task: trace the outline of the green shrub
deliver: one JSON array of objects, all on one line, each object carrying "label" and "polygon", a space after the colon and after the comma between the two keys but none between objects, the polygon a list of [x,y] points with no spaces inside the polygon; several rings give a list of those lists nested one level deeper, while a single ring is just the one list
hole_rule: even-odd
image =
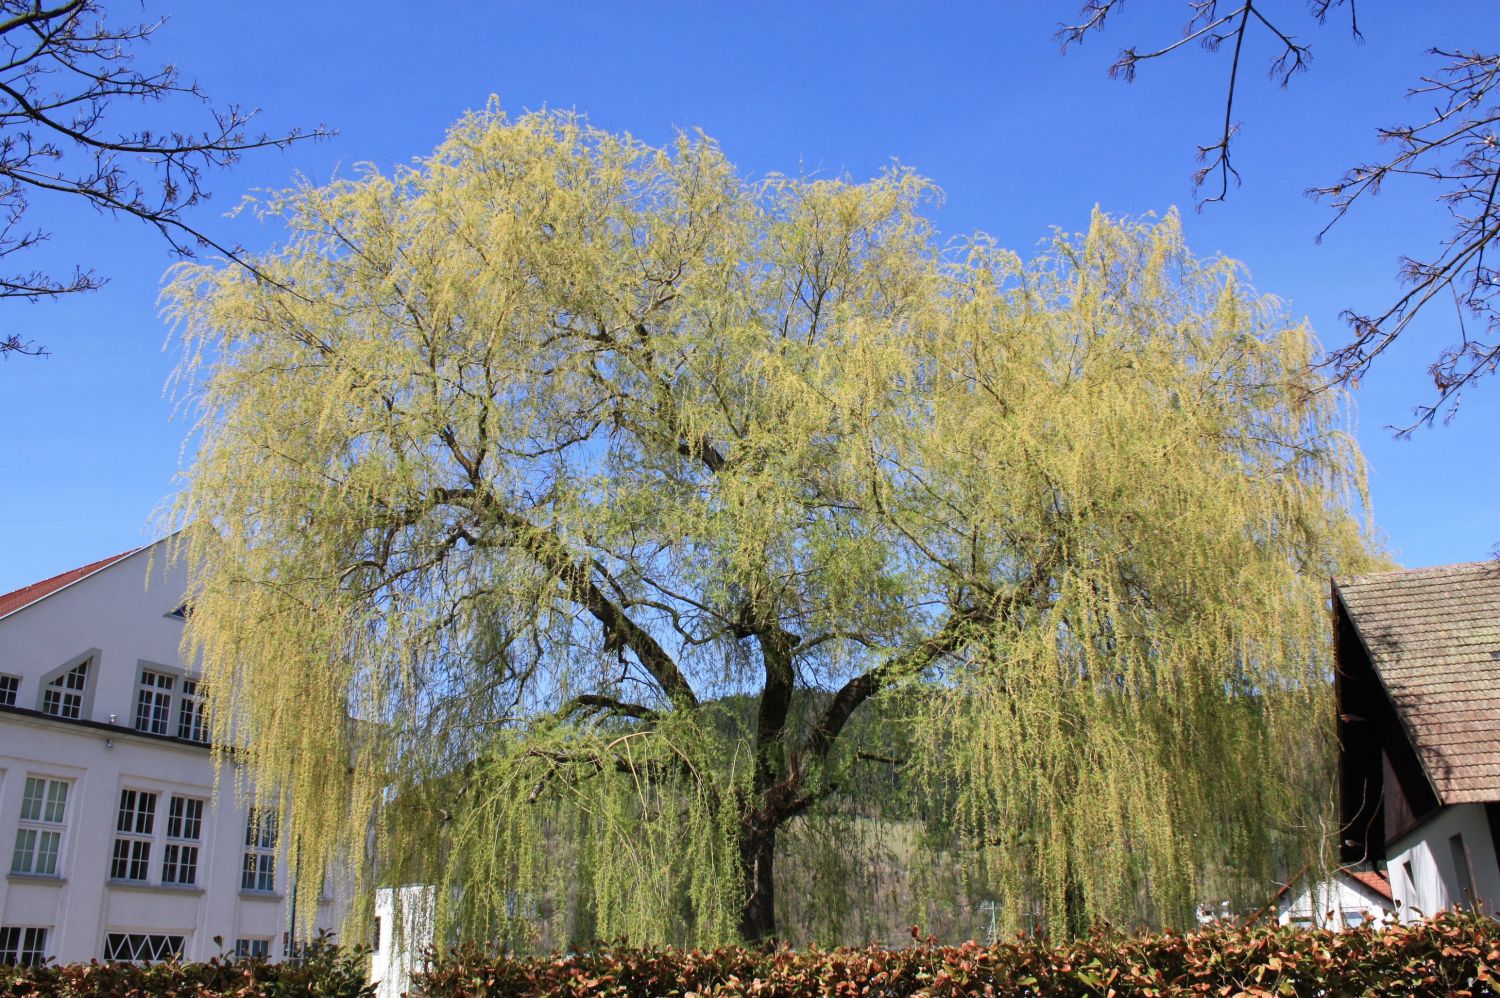
[{"label": "green shrub", "polygon": [[340,949],[323,936],[308,945],[300,962],[270,963],[260,958],[234,959],[218,957],[202,963],[165,962],[146,965],[97,962],[36,967],[0,967],[0,994],[20,998],[371,998],[375,987],[367,982],[368,948]]},{"label": "green shrub", "polygon": [[1450,913],[1413,925],[1378,929],[1368,926],[1339,933],[1262,925],[1211,928],[1192,933],[1133,936],[1104,932],[1068,944],[1052,944],[1025,938],[993,945],[937,946],[931,939],[903,949],[759,950],[728,948],[710,951],[625,947],[548,958],[510,959],[464,949],[435,957],[429,970],[414,979],[413,998],[582,998],[587,995],[614,998],[741,998],[832,998],[838,996],[953,998],[971,995],[1018,996],[1275,996],[1498,995],[1494,977],[1500,973],[1500,923],[1482,915]]}]

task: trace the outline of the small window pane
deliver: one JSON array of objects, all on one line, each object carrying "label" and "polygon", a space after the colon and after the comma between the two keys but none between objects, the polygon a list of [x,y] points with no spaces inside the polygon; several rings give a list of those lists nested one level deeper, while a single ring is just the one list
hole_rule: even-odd
[{"label": "small window pane", "polygon": [[45,795],[45,780],[37,777],[27,777],[24,788],[20,818],[24,821],[35,821],[41,819],[42,805]]},{"label": "small window pane", "polygon": [[11,872],[22,873],[29,873],[33,872],[37,830],[21,827],[18,831],[12,861]]}]

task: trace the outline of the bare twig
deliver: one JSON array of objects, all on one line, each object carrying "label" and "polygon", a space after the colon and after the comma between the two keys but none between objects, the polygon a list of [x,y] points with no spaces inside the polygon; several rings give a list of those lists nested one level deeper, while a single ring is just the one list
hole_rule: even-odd
[{"label": "bare twig", "polygon": [[[1414,422],[1396,430],[1402,435],[1456,413],[1462,391],[1500,368],[1500,280],[1491,246],[1500,228],[1496,197],[1500,182],[1500,54],[1440,47],[1430,51],[1440,66],[1408,91],[1408,97],[1439,101],[1426,122],[1379,128],[1376,136],[1394,151],[1388,157],[1354,166],[1333,183],[1308,189],[1308,196],[1326,201],[1334,211],[1320,238],[1358,203],[1376,195],[1390,178],[1412,178],[1437,184],[1436,200],[1449,210],[1453,226],[1434,254],[1402,257],[1399,277],[1407,290],[1380,313],[1348,308],[1340,315],[1352,328],[1352,340],[1330,353],[1323,363],[1332,383],[1356,385],[1376,358],[1387,350],[1435,298],[1452,299],[1459,308],[1453,343],[1440,349],[1428,369],[1436,397],[1416,407]],[[1284,87],[1310,64],[1311,50],[1267,15],[1264,0],[1246,0],[1225,14],[1214,0],[1187,0],[1191,17],[1180,38],[1150,51],[1126,48],[1110,69],[1111,76],[1132,81],[1140,63],[1168,55],[1194,40],[1212,50],[1233,39],[1220,138],[1198,150],[1201,165],[1194,175],[1194,190],[1217,177],[1216,192],[1200,201],[1198,206],[1227,199],[1231,178],[1238,184],[1240,177],[1230,158],[1240,128],[1232,116],[1249,29],[1259,27],[1277,46],[1267,74]],[[1082,6],[1079,23],[1059,26],[1058,36],[1064,48],[1081,43],[1124,5],[1122,0],[1090,0]],[[1309,13],[1320,26],[1338,9],[1347,10],[1352,38],[1363,40],[1355,0],[1312,0]]]},{"label": "bare twig", "polygon": [[[112,131],[116,102],[153,104],[175,97],[207,105],[207,98],[195,83],[183,81],[171,65],[145,74],[134,67],[132,47],[147,43],[163,21],[120,26],[107,23],[101,0],[70,0],[47,7],[36,0],[0,0],[0,259],[22,253],[48,238],[46,232],[22,226],[34,195],[77,197],[105,213],[135,217],[155,229],[177,256],[190,257],[203,248],[215,251],[264,280],[269,280],[237,245],[222,242],[187,220],[185,212],[209,198],[204,176],[211,170],[233,165],[245,151],[285,147],[299,140],[332,134],[324,128],[273,135],[246,131],[256,112],[233,105],[208,109],[205,128],[195,131],[177,128]],[[105,279],[79,266],[66,278],[34,270],[0,275],[0,296],[38,300],[97,289]],[[0,356],[46,352],[16,332],[0,334]]]}]

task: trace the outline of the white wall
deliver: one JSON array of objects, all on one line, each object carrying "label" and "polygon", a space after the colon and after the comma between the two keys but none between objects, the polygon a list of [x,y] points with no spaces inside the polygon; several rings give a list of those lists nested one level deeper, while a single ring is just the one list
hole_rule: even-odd
[{"label": "white wall", "polygon": [[433,939],[433,888],[428,886],[408,885],[398,889],[382,888],[376,892],[375,909],[378,931],[371,959],[370,979],[377,982],[377,998],[399,998],[410,985],[410,977],[423,952]]},{"label": "white wall", "polygon": [[1461,804],[1440,809],[1437,814],[1387,847],[1388,871],[1402,919],[1408,921],[1461,905],[1466,906],[1471,902],[1460,895],[1458,875],[1452,857],[1450,837],[1458,833],[1466,847],[1475,893],[1484,910],[1493,913],[1500,912],[1500,871],[1497,867],[1490,827],[1482,804]]},{"label": "white wall", "polygon": [[[104,936],[111,931],[185,935],[184,957],[204,960],[221,950],[233,952],[237,938],[268,940],[271,958],[282,956],[282,934],[290,925],[290,875],[283,842],[273,893],[240,891],[246,817],[232,768],[225,769],[218,787],[209,748],[133,732],[136,691],[141,667],[156,666],[179,676],[190,675],[178,652],[184,622],[169,615],[181,602],[186,580],[181,567],[166,564],[165,545],[156,545],[0,619],[0,672],[22,677],[15,707],[38,709],[43,676],[91,650],[95,656],[84,718],[102,727],[0,710],[0,874],[0,926],[48,927],[47,955],[63,963],[104,957]],[[24,876],[10,873],[26,777],[45,776],[71,781],[57,877]],[[146,883],[111,881],[110,865],[120,793],[126,788],[158,793],[151,856]],[[196,888],[161,884],[169,796],[175,794],[206,799]],[[345,906],[329,898],[314,913],[298,912],[298,926],[337,928]],[[171,730],[175,732],[180,677],[175,685]]]}]

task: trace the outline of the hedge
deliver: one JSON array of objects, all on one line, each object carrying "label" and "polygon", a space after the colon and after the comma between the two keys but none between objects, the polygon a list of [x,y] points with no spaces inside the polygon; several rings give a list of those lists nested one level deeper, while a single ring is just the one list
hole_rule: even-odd
[{"label": "hedge", "polygon": [[270,963],[260,958],[236,959],[221,957],[198,963],[165,962],[147,965],[97,962],[37,967],[0,967],[0,995],[22,998],[372,998],[375,986],[366,980],[369,962],[367,949],[339,949],[323,937],[308,945],[305,959],[297,963]]},{"label": "hedge", "polygon": [[[441,956],[413,982],[412,998],[741,998],[838,998],[846,996],[947,998],[961,996],[1178,996],[1449,995],[1496,996],[1500,959],[1500,922],[1472,913],[1448,913],[1414,925],[1379,929],[1369,926],[1340,933],[1268,926],[1212,928],[1194,933],[1129,936],[1104,932],[1063,946],[1027,938],[993,945],[939,946],[930,938],[903,949],[769,950],[730,948],[708,951],[623,946],[545,958],[498,958],[467,948]],[[0,968],[0,993],[32,998],[368,998],[374,987],[364,981],[367,951],[323,947],[301,966],[230,960],[146,966],[95,963],[41,968]]]},{"label": "hedge", "polygon": [[1482,915],[1450,913],[1411,926],[1380,928],[1368,926],[1341,932],[1265,926],[1214,928],[1191,933],[1127,936],[1103,932],[1063,946],[1026,938],[994,945],[939,946],[929,939],[903,949],[774,950],[722,949],[711,951],[626,947],[540,959],[491,958],[467,949],[443,957],[413,982],[412,998],[579,998],[583,996],[713,998],[836,998],[840,996],[1106,996],[1112,998],[1130,996],[1497,995],[1495,976],[1500,974],[1500,923]]}]

